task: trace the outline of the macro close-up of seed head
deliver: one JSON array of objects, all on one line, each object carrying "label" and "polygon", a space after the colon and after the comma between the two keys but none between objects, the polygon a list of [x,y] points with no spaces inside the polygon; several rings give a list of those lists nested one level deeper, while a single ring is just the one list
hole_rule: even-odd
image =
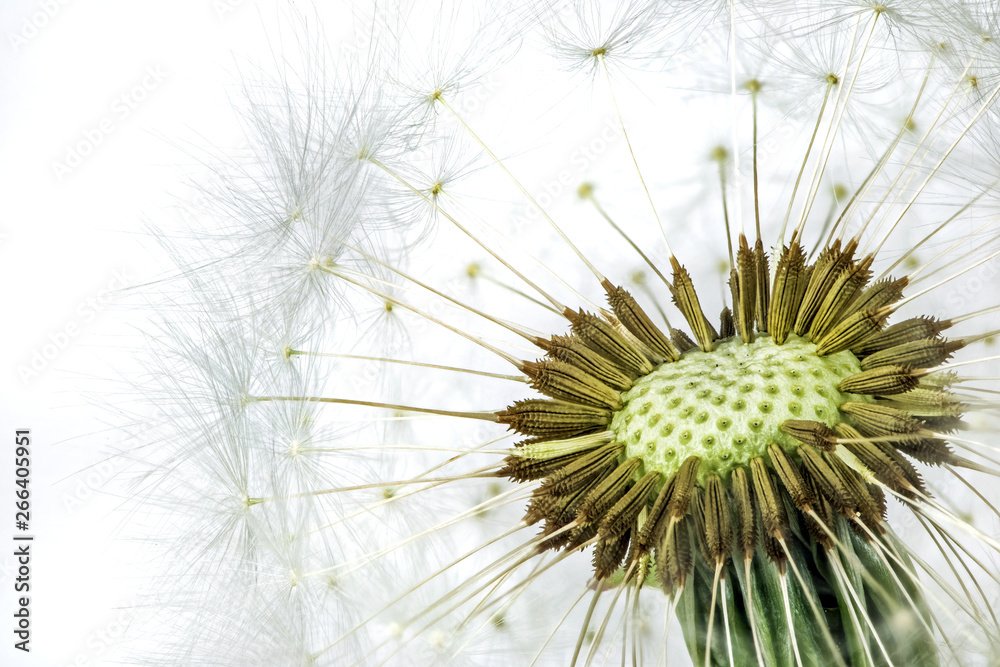
[{"label": "macro close-up of seed head", "polygon": [[143,372],[131,381],[156,416],[136,424],[121,491],[157,571],[143,593],[134,651],[140,664],[233,665],[992,665],[1000,661],[1000,549],[997,338],[1000,328],[1000,15],[992,2],[579,1],[549,3],[421,3],[276,11],[265,56],[241,67],[234,103],[245,143],[237,149],[196,147],[199,172],[185,222],[153,231],[169,269],[149,290]]}]

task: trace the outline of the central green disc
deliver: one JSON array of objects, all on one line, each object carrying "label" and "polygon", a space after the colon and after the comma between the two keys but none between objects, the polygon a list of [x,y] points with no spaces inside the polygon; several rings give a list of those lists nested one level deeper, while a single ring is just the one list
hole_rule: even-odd
[{"label": "central green disc", "polygon": [[626,447],[625,457],[640,457],[644,463],[643,473],[656,469],[668,480],[689,456],[700,457],[699,483],[712,471],[726,479],[730,470],[763,454],[770,443],[775,442],[791,453],[799,443],[780,430],[780,425],[787,420],[817,420],[831,426],[841,421],[839,406],[847,400],[859,400],[858,396],[840,392],[838,386],[842,379],[861,371],[857,358],[849,351],[817,357],[814,344],[793,335],[782,345],[775,345],[769,335],[758,335],[750,345],[736,337],[717,344],[714,351],[689,350],[676,362],[663,364],[638,380],[622,397],[624,407],[613,415],[611,429]]}]

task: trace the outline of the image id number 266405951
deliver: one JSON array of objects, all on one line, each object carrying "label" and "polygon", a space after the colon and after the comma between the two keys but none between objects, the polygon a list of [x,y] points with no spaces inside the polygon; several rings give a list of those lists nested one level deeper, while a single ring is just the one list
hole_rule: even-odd
[{"label": "image id number 266405951", "polygon": [[13,583],[14,587],[15,610],[13,615],[14,625],[14,648],[27,652],[30,651],[30,569],[32,537],[28,532],[30,528],[30,429],[15,431],[15,469],[14,490],[15,502],[14,525],[16,531],[13,537],[16,572]]}]

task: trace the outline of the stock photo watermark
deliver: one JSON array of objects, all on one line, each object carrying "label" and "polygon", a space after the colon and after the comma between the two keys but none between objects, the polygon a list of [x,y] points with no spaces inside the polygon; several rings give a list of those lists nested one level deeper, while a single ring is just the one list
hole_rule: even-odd
[{"label": "stock photo watermark", "polygon": [[121,608],[114,612],[110,619],[99,626],[95,625],[84,640],[84,646],[68,661],[64,661],[61,667],[91,667],[105,662],[101,659],[106,657],[113,652],[123,639],[129,626],[136,617],[136,603],[127,603]]},{"label": "stock photo watermark", "polygon": [[124,268],[112,271],[112,277],[103,289],[79,302],[73,312],[73,316],[62,325],[47,334],[45,342],[28,352],[25,359],[16,368],[17,375],[25,386],[38,377],[66,350],[70,347],[76,339],[84,333],[87,327],[94,323],[113,301],[117,293],[130,287],[134,282]]},{"label": "stock photo watermark", "polygon": [[131,117],[163,83],[169,74],[158,64],[146,66],[138,82],[114,98],[110,104],[108,112],[98,121],[82,130],[77,139],[68,143],[60,160],[53,160],[51,166],[53,175],[59,183],[85,163],[87,159],[97,151],[123,123]]},{"label": "stock photo watermark", "polygon": [[230,15],[241,7],[245,5],[245,0],[213,0],[212,7],[217,19],[222,20],[227,19]]},{"label": "stock photo watermark", "polygon": [[13,632],[15,639],[13,645],[16,650],[30,653],[31,629],[31,566],[33,537],[30,533],[31,523],[31,442],[30,429],[16,429],[13,440],[15,469],[13,482],[15,502],[14,521],[13,548],[16,570],[12,578],[15,606],[13,617],[14,627]]},{"label": "stock photo watermark", "polygon": [[32,40],[40,34],[60,12],[63,7],[69,4],[71,0],[39,0],[32,11],[21,19],[16,29],[7,33],[8,41],[14,52],[18,52]]},{"label": "stock photo watermark", "polygon": [[537,221],[543,210],[568,191],[573,191],[579,187],[590,167],[605,154],[609,147],[617,142],[622,136],[622,128],[614,118],[608,118],[597,133],[585,142],[580,144],[569,154],[568,161],[571,168],[561,169],[551,178],[544,181],[534,195],[534,204],[528,204],[516,224],[519,228]]},{"label": "stock photo watermark", "polygon": [[68,514],[72,514],[81,508],[96,494],[120,472],[126,467],[123,459],[115,457],[100,462],[86,470],[73,475],[73,489],[63,494],[61,503]]}]

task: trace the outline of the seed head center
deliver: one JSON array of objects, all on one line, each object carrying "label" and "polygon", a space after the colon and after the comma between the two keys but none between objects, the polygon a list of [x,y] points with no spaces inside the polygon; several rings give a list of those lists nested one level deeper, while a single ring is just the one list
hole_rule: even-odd
[{"label": "seed head center", "polygon": [[623,408],[615,413],[610,426],[618,441],[626,445],[625,457],[641,457],[646,471],[661,471],[665,480],[673,476],[689,456],[700,457],[699,484],[712,472],[727,480],[730,470],[764,454],[772,441],[792,453],[799,443],[779,429],[785,420],[812,420],[832,426],[842,420],[838,407],[847,400],[860,400],[856,395],[842,393],[837,387],[843,379],[860,371],[860,363],[850,351],[819,357],[814,344],[792,335],[783,345],[775,345],[769,335],[759,335],[749,345],[736,338],[718,344],[712,352],[690,349],[676,363],[665,363],[639,379],[622,396]]}]

